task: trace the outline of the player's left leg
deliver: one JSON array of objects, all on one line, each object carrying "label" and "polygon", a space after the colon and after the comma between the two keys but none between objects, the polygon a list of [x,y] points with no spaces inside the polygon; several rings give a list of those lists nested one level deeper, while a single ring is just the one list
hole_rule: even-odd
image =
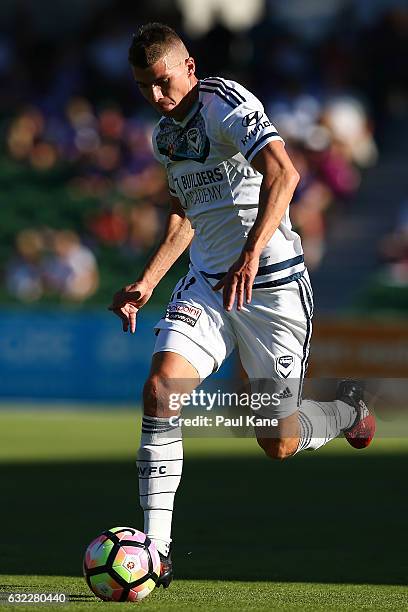
[{"label": "player's left leg", "polygon": [[312,294],[307,276],[281,287],[254,291],[252,302],[233,315],[241,361],[251,381],[255,391],[267,391],[270,396],[277,394],[280,400],[278,405],[263,407],[258,411],[258,416],[278,419],[278,427],[257,428],[256,434],[260,445],[270,457],[282,459],[304,450],[313,450],[322,446],[343,432],[350,443],[357,448],[367,446],[374,434],[375,424],[367,418],[368,412],[363,400],[363,391],[355,381],[348,381],[340,385],[336,399],[331,402],[320,402],[301,399],[303,379],[307,365],[311,332],[311,319],[313,312]]},{"label": "player's left leg", "polygon": [[268,456],[275,459],[285,459],[303,450],[315,450],[326,444],[337,437],[342,433],[354,448],[364,448],[370,443],[375,431],[375,419],[369,412],[364,402],[363,387],[356,381],[344,381],[339,384],[336,401],[330,402],[319,402],[308,400],[302,401],[300,408],[290,415],[278,420],[278,425],[274,430],[263,428],[257,428],[256,433],[258,442]]},{"label": "player's left leg", "polygon": [[295,454],[299,444],[300,434],[298,411],[284,418],[278,420],[279,425],[275,428],[256,427],[255,430],[258,443],[265,452],[268,457],[275,459],[284,459]]}]

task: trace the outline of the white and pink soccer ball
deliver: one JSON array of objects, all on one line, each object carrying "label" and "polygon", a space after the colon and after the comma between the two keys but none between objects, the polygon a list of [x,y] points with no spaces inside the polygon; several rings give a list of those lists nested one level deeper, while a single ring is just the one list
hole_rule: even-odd
[{"label": "white and pink soccer ball", "polygon": [[104,532],[89,544],[86,550],[83,565],[83,572],[88,585],[95,595],[105,601],[138,601],[143,599],[153,591],[160,574],[160,560],[158,552],[155,546],[145,534],[135,529],[127,527],[115,527]]}]

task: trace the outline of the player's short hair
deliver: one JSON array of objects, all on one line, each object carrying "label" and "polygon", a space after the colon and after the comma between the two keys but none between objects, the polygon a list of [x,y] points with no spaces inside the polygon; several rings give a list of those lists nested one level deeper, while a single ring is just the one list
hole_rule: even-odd
[{"label": "player's short hair", "polygon": [[129,51],[129,61],[132,66],[144,69],[154,64],[170,51],[177,47],[188,56],[188,52],[183,42],[177,33],[170,27],[164,24],[156,22],[152,22],[141,26],[133,38]]}]

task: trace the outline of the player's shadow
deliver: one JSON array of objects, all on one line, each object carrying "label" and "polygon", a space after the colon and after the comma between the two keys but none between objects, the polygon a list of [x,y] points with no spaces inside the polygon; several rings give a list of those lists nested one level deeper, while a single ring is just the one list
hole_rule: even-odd
[{"label": "player's shadow", "polygon": [[[174,555],[176,578],[354,583],[405,584],[407,572],[407,535],[406,456],[353,451],[346,454],[306,453],[286,462],[277,463],[260,456],[186,457],[183,480],[177,495],[174,525]],[[136,467],[132,461],[1,464],[0,469],[1,495],[1,535],[0,574],[29,575],[81,575],[82,554],[88,542],[106,527],[127,524],[142,528],[142,518],[138,503]]]}]

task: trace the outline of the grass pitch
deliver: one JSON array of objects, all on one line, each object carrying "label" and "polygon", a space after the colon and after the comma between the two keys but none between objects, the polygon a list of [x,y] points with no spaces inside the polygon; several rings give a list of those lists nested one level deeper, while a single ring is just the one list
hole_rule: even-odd
[{"label": "grass pitch", "polygon": [[[184,473],[177,496],[174,524],[174,557],[176,580],[168,591],[158,590],[138,605],[145,611],[184,610],[408,610],[407,516],[408,506],[406,491],[408,457],[408,441],[380,437],[366,451],[355,451],[341,439],[314,453],[304,453],[284,463],[268,461],[253,439],[186,439]],[[0,592],[64,592],[71,600],[63,609],[84,609],[105,605],[93,596],[81,577],[82,554],[88,542],[108,526],[127,525],[143,528],[138,502],[135,454],[138,443],[140,421],[136,412],[107,410],[101,411],[32,410],[0,410],[0,465],[1,501]],[[29,610],[32,606],[3,604],[1,609]],[[129,604],[115,604],[115,609],[129,609]]]}]

